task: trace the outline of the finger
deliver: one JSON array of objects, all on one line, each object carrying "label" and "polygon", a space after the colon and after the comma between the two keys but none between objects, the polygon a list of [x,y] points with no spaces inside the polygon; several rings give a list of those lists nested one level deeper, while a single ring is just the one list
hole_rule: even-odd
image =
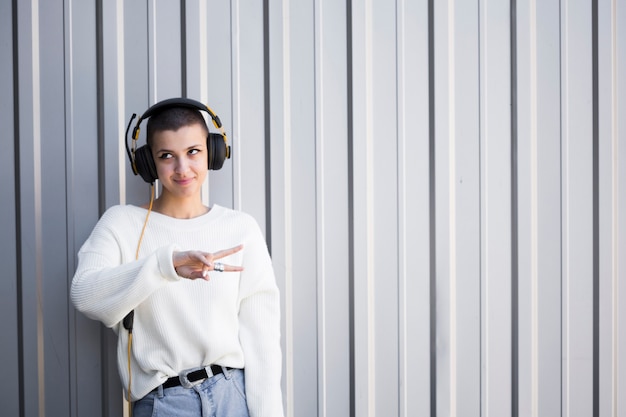
[{"label": "finger", "polygon": [[216,268],[214,264],[214,266],[213,271],[218,272],[239,272],[244,270],[245,269],[241,266],[231,265],[226,264],[216,263],[219,268]]},{"label": "finger", "polygon": [[190,272],[188,276],[186,276],[182,277],[190,280],[194,280],[198,279],[208,281],[210,280],[210,275],[209,277],[208,270],[206,273],[201,270],[195,270],[197,271]]},{"label": "finger", "polygon": [[192,262],[198,262],[202,265],[198,265],[199,269],[201,266],[202,270],[209,270],[212,268],[214,256],[210,253],[206,252],[195,251],[191,253]]},{"label": "finger", "polygon": [[224,271],[227,272],[239,272],[244,270],[245,269],[241,266],[229,265],[224,265]]},{"label": "finger", "polygon": [[213,253],[213,259],[220,259],[233,254],[240,251],[243,247],[243,245],[239,245],[232,248],[223,250]]}]

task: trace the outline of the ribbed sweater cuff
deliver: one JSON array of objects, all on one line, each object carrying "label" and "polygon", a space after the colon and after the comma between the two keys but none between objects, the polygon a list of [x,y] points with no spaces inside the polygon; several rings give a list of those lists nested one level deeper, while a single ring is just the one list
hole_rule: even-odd
[{"label": "ribbed sweater cuff", "polygon": [[160,248],[156,253],[159,271],[160,271],[162,276],[171,281],[177,281],[181,279],[181,278],[177,273],[174,267],[173,262],[173,252],[180,250],[176,245],[172,244],[167,246]]}]

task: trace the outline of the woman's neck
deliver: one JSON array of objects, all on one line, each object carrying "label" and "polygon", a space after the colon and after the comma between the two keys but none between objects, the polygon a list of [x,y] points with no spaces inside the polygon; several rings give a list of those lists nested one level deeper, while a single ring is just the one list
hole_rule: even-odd
[{"label": "woman's neck", "polygon": [[210,209],[203,204],[201,200],[196,198],[192,199],[175,199],[167,198],[164,194],[154,201],[153,206],[153,211],[175,218],[182,219],[188,219],[197,217],[207,213]]}]

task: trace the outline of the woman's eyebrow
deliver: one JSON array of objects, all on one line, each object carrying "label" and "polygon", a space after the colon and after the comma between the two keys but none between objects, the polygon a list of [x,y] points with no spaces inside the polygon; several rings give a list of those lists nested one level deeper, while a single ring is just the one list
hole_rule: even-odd
[{"label": "woman's eyebrow", "polygon": [[[205,147],[205,144],[201,143],[193,145],[192,145],[183,150],[183,151],[187,151],[193,149],[195,149],[201,147]],[[161,149],[156,149],[156,153],[165,152],[173,153],[174,151],[170,149],[164,148],[159,148]]]}]

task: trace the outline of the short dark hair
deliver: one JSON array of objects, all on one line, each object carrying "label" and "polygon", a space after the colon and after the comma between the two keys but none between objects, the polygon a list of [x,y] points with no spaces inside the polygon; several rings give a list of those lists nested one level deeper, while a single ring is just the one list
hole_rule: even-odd
[{"label": "short dark hair", "polygon": [[149,117],[147,124],[146,138],[148,146],[151,146],[153,135],[157,132],[168,131],[166,130],[176,131],[182,127],[198,124],[203,127],[208,136],[208,128],[205,120],[200,111],[195,109],[184,107],[171,107],[163,110]]}]

